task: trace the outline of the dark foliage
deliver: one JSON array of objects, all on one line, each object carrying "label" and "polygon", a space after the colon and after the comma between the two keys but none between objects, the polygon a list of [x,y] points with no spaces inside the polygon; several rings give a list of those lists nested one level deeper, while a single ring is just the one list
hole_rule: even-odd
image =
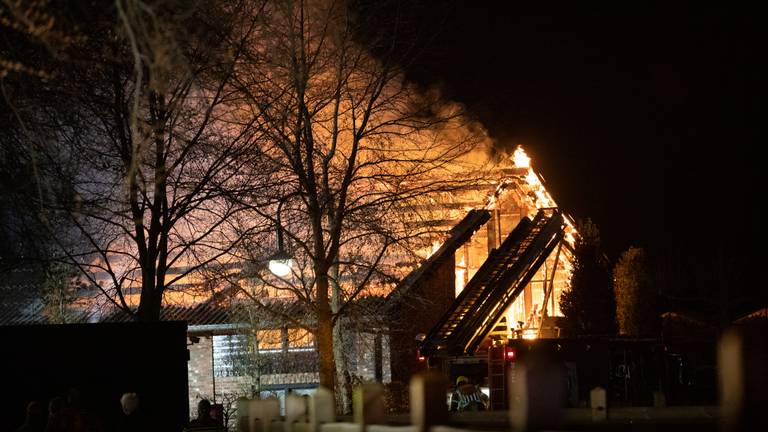
[{"label": "dark foliage", "polygon": [[570,291],[563,294],[560,300],[560,306],[565,318],[563,322],[567,331],[575,335],[611,335],[615,333],[615,299],[612,287],[609,266],[606,258],[601,249],[599,231],[589,219],[580,224],[579,229],[580,236],[576,241]]},{"label": "dark foliage", "polygon": [[617,305],[616,314],[618,330],[620,334],[632,336],[649,336],[656,333],[658,325],[658,297],[649,271],[646,253],[642,248],[630,247],[621,256],[613,271],[613,285]]}]

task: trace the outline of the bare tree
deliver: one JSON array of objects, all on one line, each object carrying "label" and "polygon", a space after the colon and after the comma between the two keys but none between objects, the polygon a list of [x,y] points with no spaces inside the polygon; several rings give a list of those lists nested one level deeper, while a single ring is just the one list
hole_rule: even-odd
[{"label": "bare tree", "polygon": [[[296,323],[313,331],[319,354],[321,385],[333,389],[336,384],[348,389],[340,322],[355,301],[369,294],[385,294],[406,270],[398,266],[397,256],[413,255],[412,241],[422,241],[431,230],[418,223],[419,215],[428,212],[430,195],[466,184],[460,160],[476,143],[478,137],[464,124],[457,107],[441,103],[438,95],[418,92],[398,71],[394,55],[378,46],[376,59],[370,53],[369,44],[381,42],[367,36],[365,45],[356,38],[358,27],[366,24],[341,1],[280,1],[271,3],[262,14],[261,31],[254,33],[253,49],[237,67],[237,89],[241,95],[240,108],[263,127],[265,142],[258,164],[250,168],[253,192],[247,202],[256,220],[265,221],[281,231],[293,260],[292,274],[277,279],[255,271],[260,285],[306,303],[312,312],[312,321]],[[274,233],[264,232],[248,241],[242,260],[263,261],[275,252]],[[267,309],[270,304],[256,296],[251,297]]]},{"label": "bare tree", "polygon": [[7,0],[0,2],[0,30],[3,36],[0,40],[0,173],[0,223],[0,240],[5,246],[0,254],[0,267],[35,267],[47,274],[54,246],[46,232],[45,224],[62,224],[61,220],[44,213],[43,203],[70,192],[67,182],[45,176],[52,162],[39,150],[48,146],[39,132],[39,124],[27,114],[37,108],[52,108],[56,102],[39,97],[43,92],[38,89],[54,77],[54,72],[73,44],[81,40],[68,21],[60,18],[60,11],[46,2],[19,2]]},{"label": "bare tree", "polygon": [[[112,9],[84,10],[88,25],[85,39],[77,40],[65,66],[17,116],[28,124],[27,135],[52,162],[50,177],[66,180],[73,192],[46,203],[50,214],[66,216],[73,230],[50,230],[68,261],[75,263],[111,304],[144,320],[158,320],[163,298],[174,284],[193,282],[191,275],[216,274],[209,288],[256,278],[260,288],[305,303],[310,318],[286,315],[259,292],[243,289],[260,308],[314,333],[319,359],[321,384],[332,389],[336,383],[349,390],[341,322],[359,298],[386,293],[415,260],[415,250],[428,245],[432,229],[420,219],[433,207],[433,196],[467,184],[463,158],[479,138],[463,119],[457,106],[442,103],[435,92],[420,92],[404,79],[397,66],[408,53],[378,37],[365,17],[353,14],[345,1],[295,1],[215,3],[194,2],[182,10],[156,1],[116,0]],[[295,261],[290,276],[280,278],[267,275],[260,264],[275,252],[275,227],[285,236],[285,247]],[[51,110],[39,110],[43,99],[56,102]],[[232,267],[244,270],[235,278]]]},{"label": "bare tree", "polygon": [[187,284],[199,269],[215,261],[220,263],[239,239],[233,238],[227,222],[244,208],[224,192],[239,174],[257,145],[259,135],[252,121],[237,123],[229,102],[228,86],[255,25],[260,3],[251,1],[218,3],[192,2],[183,6],[137,0],[117,0],[111,9],[96,4],[73,8],[85,34],[61,68],[16,114],[25,127],[26,140],[36,145],[40,154],[51,160],[49,177],[71,184],[71,194],[43,202],[49,214],[65,217],[74,229],[68,230],[49,225],[49,230],[63,254],[62,259],[76,264],[90,283],[101,291],[108,303],[144,321],[158,320],[164,296],[174,284]]}]

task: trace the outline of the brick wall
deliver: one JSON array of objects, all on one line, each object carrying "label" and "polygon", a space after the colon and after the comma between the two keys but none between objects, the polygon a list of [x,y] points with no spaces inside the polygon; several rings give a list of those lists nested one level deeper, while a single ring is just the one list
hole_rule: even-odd
[{"label": "brick wall", "polygon": [[213,387],[212,338],[200,336],[198,344],[197,342],[189,347],[190,357],[188,365],[189,398],[190,408],[190,416],[193,418],[197,416],[197,404],[200,399],[205,398],[212,399],[213,393]]},{"label": "brick wall", "polygon": [[426,366],[417,362],[415,335],[422,333],[427,334],[455,299],[455,261],[454,256],[450,256],[430,275],[424,278],[417,284],[413,286],[408,298],[403,300],[392,318],[392,324],[389,337],[389,352],[391,372],[391,380],[409,384],[412,375]]},{"label": "brick wall", "polygon": [[229,377],[216,377],[215,383],[217,400],[222,397],[235,399],[239,396],[250,396],[254,389],[252,377],[242,376],[233,376]]}]

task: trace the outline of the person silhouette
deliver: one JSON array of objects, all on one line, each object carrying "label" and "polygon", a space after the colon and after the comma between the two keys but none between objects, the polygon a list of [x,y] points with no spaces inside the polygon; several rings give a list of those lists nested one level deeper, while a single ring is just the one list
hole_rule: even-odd
[{"label": "person silhouette", "polygon": [[64,432],[68,431],[67,418],[65,411],[66,400],[60,396],[56,396],[49,401],[48,408],[48,417],[45,429],[46,432]]},{"label": "person silhouette", "polygon": [[120,400],[123,416],[121,416],[117,429],[120,432],[141,432],[149,430],[148,428],[148,424],[140,405],[140,399],[136,393],[124,393]]},{"label": "person silhouette", "polygon": [[98,418],[85,408],[80,390],[75,387],[71,387],[67,393],[66,404],[63,412],[67,429],[67,431],[78,432],[102,432],[101,423]]},{"label": "person silhouette", "polygon": [[201,399],[198,404],[198,417],[190,422],[183,430],[185,432],[222,432],[225,430],[216,420],[211,417],[211,403],[206,399]]},{"label": "person silhouette", "polygon": [[224,408],[222,404],[218,403],[211,405],[211,418],[220,426],[224,426]]},{"label": "person silhouette", "polygon": [[45,424],[42,405],[37,401],[34,400],[29,402],[26,408],[26,414],[25,421],[15,432],[41,432],[45,430]]}]

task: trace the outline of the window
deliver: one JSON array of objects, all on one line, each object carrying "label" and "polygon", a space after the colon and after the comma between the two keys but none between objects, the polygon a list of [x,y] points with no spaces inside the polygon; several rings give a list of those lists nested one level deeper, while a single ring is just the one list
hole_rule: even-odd
[{"label": "window", "polygon": [[287,330],[288,334],[288,347],[291,351],[295,350],[312,349],[314,344],[313,335],[308,330],[301,328],[290,328]]},{"label": "window", "polygon": [[259,351],[276,350],[281,350],[283,346],[283,338],[281,329],[271,329],[267,330],[259,330],[257,333],[258,345]]},{"label": "window", "polygon": [[246,335],[213,335],[213,362],[214,376],[219,377],[244,376],[249,375],[250,366],[251,366],[250,344]]}]

